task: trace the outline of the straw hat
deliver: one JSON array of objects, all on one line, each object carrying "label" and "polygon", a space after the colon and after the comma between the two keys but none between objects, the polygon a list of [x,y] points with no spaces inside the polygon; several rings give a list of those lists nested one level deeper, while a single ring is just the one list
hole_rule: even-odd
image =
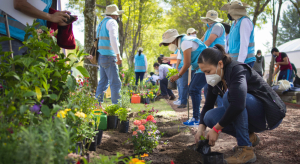
[{"label": "straw hat", "polygon": [[160,46],[164,43],[170,43],[174,41],[177,37],[182,36],[185,34],[179,35],[179,34],[177,30],[175,29],[170,29],[166,31],[162,36],[163,41],[158,45]]},{"label": "straw hat", "polygon": [[125,12],[123,10],[119,10],[117,6],[118,5],[113,4],[112,5],[108,5],[106,8],[106,12],[101,14],[102,16],[105,15],[120,15]]},{"label": "straw hat", "polygon": [[226,4],[222,7],[221,6],[221,10],[238,9],[243,9],[248,8],[251,6],[238,0],[233,0],[233,1]]},{"label": "straw hat", "polygon": [[205,23],[217,22],[221,22],[224,20],[219,18],[218,19],[218,15],[217,11],[213,10],[209,10],[206,15],[206,17],[201,17],[200,19]]},{"label": "straw hat", "polygon": [[139,46],[138,51],[143,51],[143,49],[144,48],[140,47]]},{"label": "straw hat", "polygon": [[194,29],[194,28],[190,28],[187,30],[187,34],[191,33],[189,34],[191,34],[195,32],[197,33],[199,32]]}]

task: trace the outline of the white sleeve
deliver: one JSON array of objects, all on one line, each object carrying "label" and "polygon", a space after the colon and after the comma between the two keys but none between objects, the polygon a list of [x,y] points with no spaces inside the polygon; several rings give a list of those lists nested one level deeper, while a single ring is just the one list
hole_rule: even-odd
[{"label": "white sleeve", "polygon": [[182,58],[181,52],[182,51],[178,50],[177,55],[177,59],[181,60]]},{"label": "white sleeve", "polygon": [[147,66],[148,66],[146,55],[144,55],[144,58],[146,70],[147,70]]},{"label": "white sleeve", "polygon": [[121,55],[119,49],[119,44],[120,46],[118,39],[117,40],[118,36],[118,26],[117,22],[113,19],[112,19],[108,20],[108,21],[106,25],[107,30],[109,31],[109,35],[111,46],[115,54],[120,54],[121,57]]},{"label": "white sleeve", "polygon": [[244,63],[247,57],[248,52],[248,48],[250,40],[250,36],[253,29],[253,26],[251,22],[248,18],[244,18],[241,23],[240,28],[240,50],[237,61]]},{"label": "white sleeve", "polygon": [[181,48],[183,52],[188,49],[191,48],[192,48],[193,44],[193,41],[190,41],[186,40],[181,43]]}]

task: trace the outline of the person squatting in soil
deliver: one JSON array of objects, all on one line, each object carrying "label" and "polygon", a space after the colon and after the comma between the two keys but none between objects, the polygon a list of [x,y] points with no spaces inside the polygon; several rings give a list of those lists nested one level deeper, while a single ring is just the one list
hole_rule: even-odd
[{"label": "person squatting in soil", "polygon": [[173,82],[184,76],[190,66],[192,67],[192,71],[195,71],[195,74],[192,75],[192,79],[189,88],[189,94],[192,98],[193,110],[193,117],[185,122],[183,123],[186,125],[194,125],[199,123],[200,108],[201,96],[201,91],[206,83],[205,74],[199,69],[197,64],[197,60],[200,54],[203,50],[208,47],[198,38],[185,35],[179,35],[177,29],[169,29],[164,33],[162,37],[163,41],[159,45],[169,46],[169,50],[175,52],[177,49],[182,55],[183,65],[181,69],[178,74],[171,77],[170,80]]},{"label": "person squatting in soil", "polygon": [[[196,144],[199,140],[200,136],[204,136],[206,127],[212,128],[205,137],[209,140],[209,145],[214,146],[221,132],[231,135],[237,139],[237,146],[234,147],[235,154],[225,160],[229,163],[227,164],[255,162],[256,160],[256,155],[254,154],[253,147],[259,143],[259,137],[254,133],[259,133],[268,130],[272,130],[279,126],[285,116],[286,111],[286,107],[284,103],[271,87],[265,82],[259,74],[248,65],[234,60],[227,54],[226,54],[223,46],[217,44],[212,48],[208,48],[202,51],[202,52],[198,59],[199,68],[205,73],[208,85],[208,89],[207,98],[201,113],[199,126],[195,138]],[[219,94],[223,97],[223,107],[214,108],[214,104]]]}]

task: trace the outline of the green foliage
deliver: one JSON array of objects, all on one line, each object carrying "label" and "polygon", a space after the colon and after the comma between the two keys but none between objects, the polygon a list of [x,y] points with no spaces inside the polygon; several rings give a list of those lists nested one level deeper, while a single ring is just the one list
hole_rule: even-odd
[{"label": "green foliage", "polygon": [[118,152],[116,156],[107,156],[100,154],[99,153],[99,157],[92,158],[90,164],[115,164],[119,162],[123,162],[125,163],[126,161],[122,159],[118,159],[123,156],[123,155],[119,153]]},{"label": "green foliage", "polygon": [[179,73],[177,69],[173,68],[169,68],[169,72],[167,74],[167,78],[170,79],[170,77],[171,77]]},{"label": "green foliage", "polygon": [[120,107],[118,104],[114,104],[114,105],[107,106],[105,109],[105,110],[109,116],[115,116],[117,111]]},{"label": "green foliage", "polygon": [[118,102],[119,106],[122,108],[129,108],[131,105],[130,101],[131,97],[130,92],[127,87],[122,87],[121,91],[120,93],[121,97]]},{"label": "green foliage", "polygon": [[116,114],[120,120],[121,121],[127,121],[127,118],[128,110],[124,108],[119,108],[116,112]]}]

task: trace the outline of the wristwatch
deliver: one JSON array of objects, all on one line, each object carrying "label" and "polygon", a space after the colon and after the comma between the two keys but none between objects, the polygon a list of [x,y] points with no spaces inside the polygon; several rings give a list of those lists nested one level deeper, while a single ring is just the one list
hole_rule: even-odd
[{"label": "wristwatch", "polygon": [[179,74],[179,73],[177,74],[180,79],[181,77],[183,76]]},{"label": "wristwatch", "polygon": [[217,130],[214,126],[213,129],[216,133],[220,134],[222,131],[223,130]]}]

